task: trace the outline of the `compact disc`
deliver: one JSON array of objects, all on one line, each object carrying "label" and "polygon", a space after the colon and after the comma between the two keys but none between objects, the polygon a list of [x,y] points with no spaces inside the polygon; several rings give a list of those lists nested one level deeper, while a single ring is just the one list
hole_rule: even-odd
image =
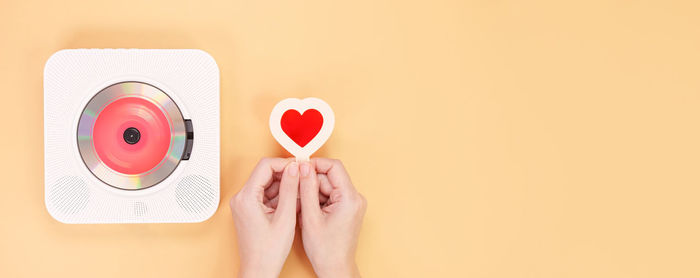
[{"label": "compact disc", "polygon": [[140,82],[122,82],[110,86],[100,91],[88,102],[79,119],[77,134],[79,152],[87,168],[99,179],[109,185],[121,189],[134,190],[147,188],[157,184],[169,176],[179,164],[185,152],[187,140],[185,119],[175,102],[165,93],[156,87]]}]

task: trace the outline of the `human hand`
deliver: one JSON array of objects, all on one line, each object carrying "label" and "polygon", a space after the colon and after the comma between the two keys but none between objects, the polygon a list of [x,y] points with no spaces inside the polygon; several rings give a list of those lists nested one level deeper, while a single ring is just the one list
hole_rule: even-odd
[{"label": "human hand", "polygon": [[257,165],[243,188],[231,199],[230,204],[238,237],[241,264],[239,273],[239,277],[277,277],[291,249],[295,231],[299,180],[299,171],[298,164],[291,159],[275,158],[263,158]]},{"label": "human hand", "polygon": [[354,187],[345,169],[340,161],[322,158],[315,158],[308,162],[300,162],[300,187],[301,213],[298,222],[301,226],[303,246],[316,274],[320,277],[360,277],[355,260],[355,253],[360,229],[367,204],[366,200]]}]

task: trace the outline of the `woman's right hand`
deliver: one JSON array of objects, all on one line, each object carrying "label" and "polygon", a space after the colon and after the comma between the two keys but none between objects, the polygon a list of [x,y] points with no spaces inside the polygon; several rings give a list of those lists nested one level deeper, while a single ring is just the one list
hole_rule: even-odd
[{"label": "woman's right hand", "polygon": [[318,277],[360,277],[355,260],[355,254],[360,229],[367,204],[366,200],[354,187],[347,172],[339,160],[320,158],[315,158],[308,162],[303,162],[299,165],[300,181],[299,193],[301,204],[301,211],[298,222],[301,226],[302,238],[304,249]]}]

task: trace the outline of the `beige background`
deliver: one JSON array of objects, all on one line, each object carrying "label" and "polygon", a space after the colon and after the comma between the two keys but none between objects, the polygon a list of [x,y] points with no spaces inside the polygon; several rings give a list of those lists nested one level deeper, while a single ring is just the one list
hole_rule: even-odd
[{"label": "beige background", "polygon": [[[2,140],[0,215],[0,277],[233,277],[238,267],[235,234],[227,201],[239,189],[259,157],[284,155],[267,131],[267,116],[276,101],[286,97],[319,96],[331,104],[337,116],[336,130],[320,155],[343,159],[358,189],[370,200],[357,257],[362,273],[368,277],[699,277],[700,149],[700,6],[692,1],[324,1],[320,0],[152,1],[0,1],[0,65]],[[222,198],[220,208],[211,219],[201,224],[64,225],[50,218],[43,205],[42,70],[50,54],[63,48],[201,48],[215,57],[221,70],[222,130]],[[313,273],[297,240],[281,275],[285,277],[310,277]]]}]

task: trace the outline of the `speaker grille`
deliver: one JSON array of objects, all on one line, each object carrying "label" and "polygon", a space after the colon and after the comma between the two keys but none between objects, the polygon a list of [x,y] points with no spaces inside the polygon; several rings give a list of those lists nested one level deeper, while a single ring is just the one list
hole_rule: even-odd
[{"label": "speaker grille", "polygon": [[133,202],[134,215],[137,216],[144,216],[147,212],[147,207],[145,203],[141,202],[135,202],[134,204]]},{"label": "speaker grille", "polygon": [[60,213],[67,214],[74,214],[85,208],[88,203],[90,194],[86,182],[80,178],[73,176],[66,176],[61,178],[52,186],[48,197],[49,201]]},{"label": "speaker grille", "polygon": [[198,175],[190,175],[182,179],[179,183],[176,189],[176,199],[179,206],[184,210],[190,213],[201,213],[207,211],[216,201],[216,193],[211,184],[205,177]]}]

